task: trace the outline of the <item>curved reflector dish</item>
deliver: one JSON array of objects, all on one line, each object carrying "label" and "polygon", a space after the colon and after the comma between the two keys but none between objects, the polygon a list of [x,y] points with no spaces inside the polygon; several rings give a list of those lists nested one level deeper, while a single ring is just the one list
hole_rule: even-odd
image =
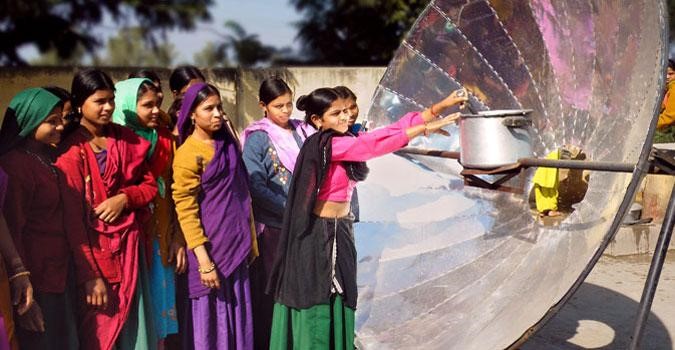
[{"label": "curved reflector dish", "polygon": [[[370,162],[371,176],[359,189],[362,222],[355,229],[359,256],[358,279],[360,296],[357,314],[358,342],[367,349],[496,349],[509,347],[533,326],[540,325],[582,281],[618,227],[623,212],[632,199],[639,172],[633,174],[592,172],[584,199],[574,207],[574,211],[556,226],[545,226],[533,217],[527,197],[534,169],[527,170],[523,176],[525,195],[466,186],[458,174],[462,167],[454,160],[418,156],[402,157],[391,155]],[[637,164],[645,160],[653,131],[653,120],[663,86],[667,31],[665,3],[653,0],[581,1],[574,0],[488,1],[432,0],[402,43],[378,86],[367,117],[377,125],[386,125],[410,111],[422,110],[461,86],[473,91],[472,105],[481,110],[533,108],[533,151],[539,158],[568,143],[582,148],[590,160]],[[409,146],[457,151],[459,146],[457,126],[448,127],[451,137],[436,135],[414,139]],[[506,185],[520,186],[516,177]]]}]

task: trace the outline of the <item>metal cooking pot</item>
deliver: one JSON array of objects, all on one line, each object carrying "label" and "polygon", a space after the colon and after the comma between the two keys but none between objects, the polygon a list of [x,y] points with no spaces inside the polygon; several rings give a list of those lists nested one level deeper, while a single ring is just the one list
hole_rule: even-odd
[{"label": "metal cooking pot", "polygon": [[527,115],[533,110],[489,110],[471,114],[462,114],[459,122],[460,136],[460,162],[466,168],[490,169],[510,164],[516,163],[519,158],[532,157],[531,134],[531,121]]}]

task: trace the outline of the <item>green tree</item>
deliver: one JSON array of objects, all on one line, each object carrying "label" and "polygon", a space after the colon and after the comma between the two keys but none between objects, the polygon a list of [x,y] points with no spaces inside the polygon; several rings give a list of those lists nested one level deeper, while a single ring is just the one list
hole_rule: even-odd
[{"label": "green tree", "polygon": [[147,0],[143,1],[129,0],[86,1],[78,0],[33,0],[29,1],[1,0],[0,8],[0,65],[24,65],[28,63],[18,54],[18,47],[34,43],[42,54],[53,50],[60,59],[70,59],[79,45],[91,54],[104,43],[90,31],[94,26],[101,23],[106,13],[118,24],[133,23],[145,29],[143,40],[155,46],[158,39],[168,29],[176,28],[186,30],[193,29],[198,21],[210,21],[208,9],[214,0]]},{"label": "green tree", "polygon": [[193,55],[193,60],[195,65],[199,67],[206,67],[225,66],[229,65],[226,52],[223,46],[209,41],[205,45],[201,51],[197,52]]},{"label": "green tree", "polygon": [[352,1],[336,0],[290,0],[297,10],[302,11],[304,19],[295,24],[299,30],[298,36],[302,43],[303,53],[308,63],[315,64],[346,65],[387,65],[403,37],[430,0],[356,0]]},{"label": "green tree", "polygon": [[[60,58],[56,49],[51,49],[46,52],[42,54],[38,57],[33,59],[29,62],[30,65],[47,66],[76,66],[85,64],[84,59],[86,54],[86,50],[81,46],[76,46],[73,50],[72,56],[68,58]],[[93,60],[95,61],[98,59],[94,57]]]},{"label": "green tree", "polygon": [[227,57],[228,53],[233,55],[235,62],[241,66],[246,67],[251,67],[259,64],[268,63],[277,51],[274,47],[262,44],[259,39],[257,34],[253,34],[247,33],[245,29],[238,23],[232,20],[228,20],[224,22],[225,33],[216,33],[224,40],[216,45],[216,49],[222,56]]},{"label": "green tree", "polygon": [[167,42],[155,43],[154,44],[144,41],[145,33],[145,29],[138,27],[122,28],[119,32],[117,36],[109,38],[107,45],[107,55],[101,59],[101,64],[112,66],[154,66],[164,67],[171,66],[177,53],[173,44]]},{"label": "green tree", "polygon": [[231,56],[234,62],[239,65],[245,67],[252,67],[258,65],[264,65],[270,63],[276,58],[278,54],[285,54],[288,49],[277,49],[271,46],[265,45],[259,40],[258,35],[247,33],[245,29],[238,23],[232,20],[228,20],[223,23],[225,31],[211,30],[218,36],[220,40],[216,42],[210,42],[206,44],[203,50],[194,55],[195,63],[201,66],[223,65],[227,65]]},{"label": "green tree", "polygon": [[236,62],[243,67],[250,67],[263,62],[269,61],[272,56],[275,52],[275,48],[261,43],[257,35],[247,33],[241,25],[234,21],[226,21],[224,25],[228,33],[224,35],[225,42],[222,44],[233,51]]}]

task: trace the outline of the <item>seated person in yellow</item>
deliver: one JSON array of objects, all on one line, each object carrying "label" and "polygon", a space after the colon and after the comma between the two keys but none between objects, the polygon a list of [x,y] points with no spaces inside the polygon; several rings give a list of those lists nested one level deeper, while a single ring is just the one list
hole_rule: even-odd
[{"label": "seated person in yellow", "polygon": [[675,142],[675,94],[674,90],[675,84],[675,61],[669,58],[666,79],[666,90],[662,104],[660,113],[654,138],[654,143],[670,143]]},{"label": "seated person in yellow", "polygon": [[[533,180],[535,195],[536,208],[540,216],[560,216],[561,214],[558,210],[558,190],[559,186],[558,177],[559,173],[557,168],[549,168],[541,167],[536,170]],[[560,159],[560,150],[557,149],[547,154],[546,159],[555,160]]]}]

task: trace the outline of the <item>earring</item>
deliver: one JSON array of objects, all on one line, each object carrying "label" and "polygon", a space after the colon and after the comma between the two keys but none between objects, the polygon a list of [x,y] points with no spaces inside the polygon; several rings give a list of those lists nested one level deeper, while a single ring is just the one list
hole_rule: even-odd
[{"label": "earring", "polygon": [[194,125],[195,125],[195,119],[193,118],[191,118],[191,124]]}]

